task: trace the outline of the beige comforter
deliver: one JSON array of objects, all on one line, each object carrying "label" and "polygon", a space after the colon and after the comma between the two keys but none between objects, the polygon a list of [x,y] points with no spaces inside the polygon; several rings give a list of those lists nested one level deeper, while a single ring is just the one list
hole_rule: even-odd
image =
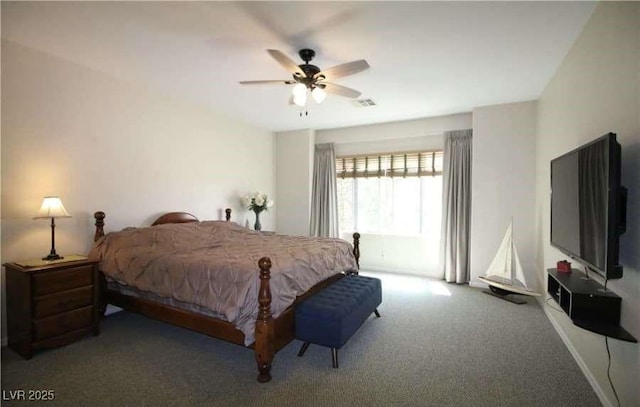
[{"label": "beige comforter", "polygon": [[101,269],[109,279],[164,297],[198,305],[221,315],[245,334],[245,344],[249,346],[254,340],[254,332],[258,309],[259,268],[257,264],[260,257],[269,256],[272,262],[271,277],[272,313],[275,318],[294,302],[295,298],[319,282],[339,272],[357,268],[350,243],[339,239],[284,236],[268,236],[239,226],[234,223],[218,221],[206,221],[195,223],[159,225],[145,228],[130,228],[107,234],[95,243],[89,257],[101,260]]}]

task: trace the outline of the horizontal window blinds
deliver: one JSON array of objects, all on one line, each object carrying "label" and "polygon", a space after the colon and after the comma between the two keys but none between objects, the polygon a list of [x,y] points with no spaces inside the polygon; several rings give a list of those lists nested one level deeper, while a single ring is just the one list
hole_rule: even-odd
[{"label": "horizontal window blinds", "polygon": [[336,159],[336,166],[337,176],[341,178],[393,177],[414,177],[442,175],[443,159],[443,151],[421,151],[419,152],[387,153],[347,156],[338,156]]}]

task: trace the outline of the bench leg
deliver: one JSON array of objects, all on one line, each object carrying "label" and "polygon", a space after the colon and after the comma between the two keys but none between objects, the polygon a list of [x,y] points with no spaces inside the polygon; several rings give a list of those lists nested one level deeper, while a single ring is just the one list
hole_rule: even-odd
[{"label": "bench leg", "polygon": [[298,357],[302,357],[308,348],[310,344],[310,342],[304,342],[300,350],[297,355]]},{"label": "bench leg", "polygon": [[338,353],[336,348],[331,348],[332,354],[332,364],[333,368],[338,368]]},{"label": "bench leg", "polygon": [[374,311],[374,312],[376,316],[376,317],[380,318],[381,316],[377,309],[377,307]]}]

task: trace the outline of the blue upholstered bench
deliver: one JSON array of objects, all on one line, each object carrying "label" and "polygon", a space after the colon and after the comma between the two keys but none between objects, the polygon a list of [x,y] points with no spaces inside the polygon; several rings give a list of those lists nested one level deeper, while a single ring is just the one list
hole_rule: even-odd
[{"label": "blue upholstered bench", "polygon": [[333,367],[338,369],[338,356],[337,352],[360,327],[372,313],[380,317],[377,308],[382,302],[381,283],[379,279],[352,274],[344,277],[300,303],[295,309],[296,338],[304,342],[297,356],[303,356],[311,342],[312,343],[331,348]]}]

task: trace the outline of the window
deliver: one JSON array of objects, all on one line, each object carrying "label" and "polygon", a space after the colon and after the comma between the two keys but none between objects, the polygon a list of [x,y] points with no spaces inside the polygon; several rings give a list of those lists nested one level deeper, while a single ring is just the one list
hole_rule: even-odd
[{"label": "window", "polygon": [[363,233],[406,236],[417,235],[440,235],[442,183],[442,151],[425,152],[392,153],[355,156],[340,156],[336,158],[339,221],[341,232],[357,231]]}]

